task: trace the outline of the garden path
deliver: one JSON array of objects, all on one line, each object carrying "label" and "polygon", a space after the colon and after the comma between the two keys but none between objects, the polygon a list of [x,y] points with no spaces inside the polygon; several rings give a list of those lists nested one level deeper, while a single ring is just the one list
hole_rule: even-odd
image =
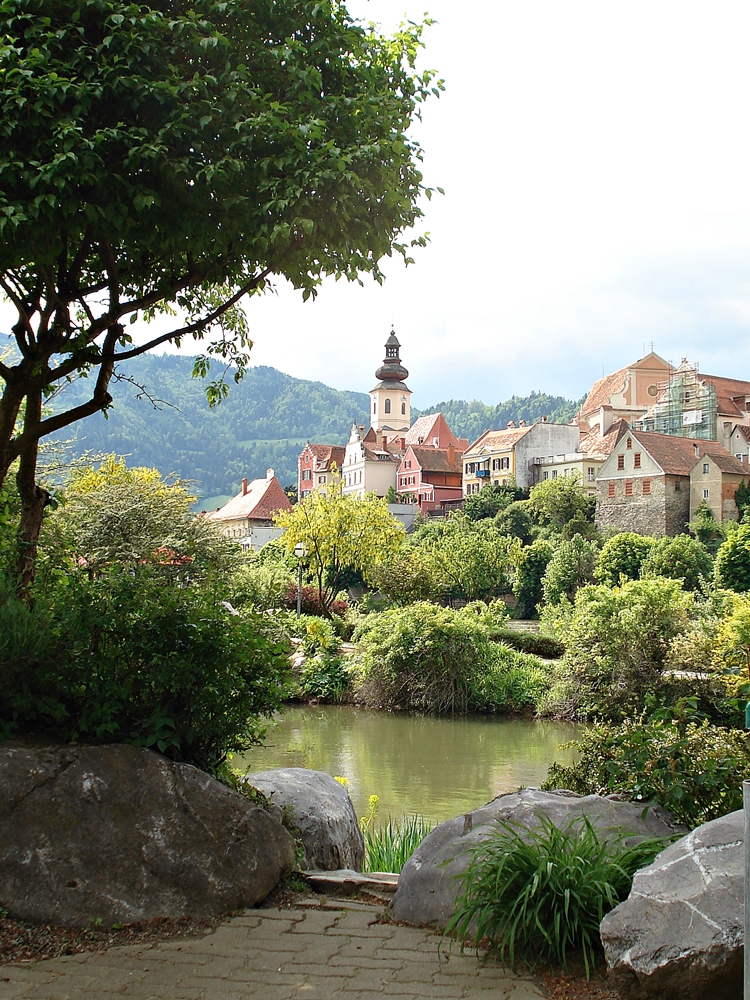
[{"label": "garden path", "polygon": [[164,940],[150,947],[132,945],[0,968],[0,1000],[105,1000],[117,996],[135,1000],[264,1000],[372,1000],[391,996],[404,1000],[538,1000],[543,997],[531,979],[505,972],[495,964],[484,964],[473,955],[444,947],[438,953],[441,937],[427,930],[378,922],[383,907],[359,903],[337,903],[338,909],[280,909],[250,910],[221,924],[215,932],[200,938]]}]

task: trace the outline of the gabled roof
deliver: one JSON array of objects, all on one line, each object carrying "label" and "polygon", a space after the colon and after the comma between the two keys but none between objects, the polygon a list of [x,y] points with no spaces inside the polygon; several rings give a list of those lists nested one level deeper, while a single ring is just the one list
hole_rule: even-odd
[{"label": "gabled roof", "polygon": [[628,371],[630,366],[626,366],[618,371],[604,377],[595,382],[580,410],[581,416],[597,411],[603,406],[610,406],[610,400],[612,395],[623,391]]},{"label": "gabled roof", "polygon": [[598,427],[593,428],[581,437],[579,449],[583,455],[593,455],[608,456],[615,448],[620,438],[629,428],[628,421],[618,418],[604,435],[600,435]]},{"label": "gabled roof", "polygon": [[[739,416],[745,414],[745,397],[750,398],[750,382],[700,373],[697,377],[702,381],[713,385],[716,391],[718,412],[725,415]],[[737,405],[737,399],[742,399],[742,406]]]},{"label": "gabled roof", "polygon": [[446,448],[452,443],[455,448],[461,451],[465,450],[468,445],[468,440],[457,438],[450,428],[442,413],[438,412],[418,417],[405,436],[405,442],[407,446],[412,445],[418,446],[423,443],[432,446],[434,438],[438,438],[438,447],[442,449]]},{"label": "gabled roof", "polygon": [[739,431],[742,435],[746,441],[750,442],[750,427],[743,425],[736,425],[732,432]]},{"label": "gabled roof", "polygon": [[466,453],[472,454],[483,449],[489,451],[507,450],[513,448],[517,442],[531,430],[532,424],[524,427],[511,428],[500,431],[487,430],[472,444],[467,448]]},{"label": "gabled roof", "polygon": [[[726,450],[722,445],[716,442],[659,434],[652,432],[631,432],[632,436],[660,467],[665,474],[670,475],[689,476],[697,461],[706,454],[718,463],[728,461],[738,466],[740,472],[747,472]],[[736,471],[733,467],[730,471]]]},{"label": "gabled roof", "polygon": [[451,464],[449,452],[445,450],[412,445],[408,447],[404,460],[409,453],[413,455],[419,469],[426,472],[440,472],[462,474],[462,455],[454,450],[453,460]]},{"label": "gabled roof", "polygon": [[269,520],[277,510],[292,510],[292,505],[276,477],[267,478],[254,480],[248,484],[247,491],[241,492],[230,500],[225,506],[206,515],[209,520],[220,521],[243,519]]},{"label": "gabled roof", "polygon": [[707,457],[710,458],[723,473],[742,475],[750,479],[750,471],[748,467],[727,452],[723,454],[718,454],[702,455],[697,459],[693,468],[700,464],[702,459]]},{"label": "gabled roof", "polygon": [[340,470],[345,454],[345,446],[315,444],[308,442],[306,446],[313,454],[320,468],[316,471],[329,471],[334,462]]}]

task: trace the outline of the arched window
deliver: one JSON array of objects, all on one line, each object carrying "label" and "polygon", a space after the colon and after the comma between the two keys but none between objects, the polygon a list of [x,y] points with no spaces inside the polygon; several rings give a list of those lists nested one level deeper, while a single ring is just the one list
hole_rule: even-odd
[{"label": "arched window", "polygon": [[401,405],[401,414],[404,415],[406,414],[406,405],[407,404],[403,403]]},{"label": "arched window", "polygon": [[391,403],[390,399],[385,399],[384,412],[388,415],[391,411]]},{"label": "arched window", "polygon": [[377,413],[376,412],[376,401],[373,401],[373,414]]}]

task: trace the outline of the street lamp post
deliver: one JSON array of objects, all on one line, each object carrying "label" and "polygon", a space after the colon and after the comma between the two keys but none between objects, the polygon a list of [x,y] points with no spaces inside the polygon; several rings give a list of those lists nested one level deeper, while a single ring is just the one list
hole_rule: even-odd
[{"label": "street lamp post", "polygon": [[307,555],[307,549],[304,543],[300,542],[295,545],[293,552],[298,560],[298,580],[297,603],[297,617],[301,617],[302,597],[302,581],[303,561]]}]

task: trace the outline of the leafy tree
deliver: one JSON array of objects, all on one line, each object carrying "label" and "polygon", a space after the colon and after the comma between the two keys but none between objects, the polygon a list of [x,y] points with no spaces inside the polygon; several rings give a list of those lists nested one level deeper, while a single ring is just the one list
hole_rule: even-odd
[{"label": "leafy tree", "polygon": [[500,536],[490,520],[471,522],[462,513],[426,530],[418,540],[426,554],[434,578],[446,597],[472,601],[498,597],[511,591],[510,577],[513,555],[519,543],[514,539]]},{"label": "leafy tree", "polygon": [[521,549],[515,558],[515,578],[513,586],[513,592],[518,602],[515,611],[517,618],[531,618],[537,615],[537,606],[543,599],[543,579],[554,552],[553,546],[549,541],[540,539]]},{"label": "leafy tree", "polygon": [[694,516],[687,526],[690,531],[705,548],[709,552],[715,556],[719,546],[726,536],[723,526],[716,520],[711,509],[706,501],[701,501],[695,512]]},{"label": "leafy tree", "polygon": [[403,542],[404,530],[389,513],[386,501],[370,493],[361,498],[343,494],[341,479],[329,486],[327,495],[315,490],[289,511],[280,511],[276,516],[276,525],[286,529],[282,540],[287,552],[291,554],[298,543],[304,544],[307,551],[306,561],[309,572],[315,580],[324,613],[330,616],[330,607],[351,570],[360,572],[366,582],[372,583],[378,566],[396,554]]},{"label": "leafy tree", "polygon": [[[16,310],[13,332],[21,359],[0,365],[0,487],[15,459],[21,503],[18,576],[21,592],[29,587],[47,494],[35,483],[39,439],[111,405],[109,386],[115,367],[159,345],[215,333],[194,366],[196,374],[207,375],[212,356],[235,365],[235,380],[242,377],[251,344],[240,300],[265,289],[270,275],[281,275],[308,298],[326,274],[356,280],[365,272],[382,281],[379,263],[384,255],[410,253],[398,236],[420,219],[421,151],[408,131],[422,101],[439,90],[432,73],[414,71],[423,26],[409,24],[389,39],[355,22],[338,1],[290,0],[251,6],[238,0],[177,1],[161,8],[145,8],[107,0],[5,0],[0,9],[2,119],[0,165],[0,286]],[[85,402],[43,416],[43,398],[70,379],[92,373],[92,390]],[[126,330],[128,318],[171,312],[177,307],[186,320],[136,346]],[[221,377],[207,386],[213,404],[227,392]]]},{"label": "leafy tree", "polygon": [[740,668],[746,672],[747,677],[750,681],[750,599],[743,597],[737,597],[733,602],[731,613],[721,622],[716,639],[716,651],[719,657],[727,665]]},{"label": "leafy tree", "polygon": [[284,491],[289,499],[290,503],[295,504],[298,502],[298,487],[296,483],[291,483],[284,487]]},{"label": "leafy tree", "polygon": [[750,483],[744,480],[735,492],[735,502],[738,509],[740,520],[745,520],[745,515],[750,507]]},{"label": "leafy tree", "polygon": [[687,535],[679,535],[672,538],[664,537],[654,540],[649,553],[642,564],[642,576],[658,576],[682,580],[684,589],[693,591],[700,590],[713,575],[713,563],[709,554],[701,543]]},{"label": "leafy tree", "polygon": [[211,566],[227,571],[237,560],[235,547],[225,540],[216,525],[191,513],[190,506],[194,498],[180,480],[164,480],[156,469],[128,468],[123,460],[110,455],[96,468],[91,467],[76,471],[65,491],[65,502],[52,517],[48,525],[50,533],[60,532],[66,546],[92,572],[100,571],[106,566],[115,564],[130,568],[148,563],[167,568],[185,578],[205,571]]},{"label": "leafy tree", "polygon": [[396,604],[404,606],[420,600],[438,600],[442,594],[440,583],[435,578],[432,565],[423,551],[411,545],[405,544],[389,560],[382,563],[374,570],[373,583],[383,595]]},{"label": "leafy tree", "polygon": [[390,485],[387,490],[385,496],[386,502],[389,504],[394,504],[400,502],[394,486]]},{"label": "leafy tree", "polygon": [[514,477],[510,477],[506,485],[501,485],[485,483],[479,493],[471,495],[465,499],[463,511],[470,521],[477,521],[495,516],[515,501],[520,500],[523,496],[523,491],[517,490]]},{"label": "leafy tree", "polygon": [[634,580],[640,578],[641,568],[652,547],[653,539],[633,532],[621,532],[606,541],[599,555],[595,572],[595,576],[597,580],[610,586],[619,586],[622,580]]},{"label": "leafy tree", "polygon": [[576,534],[570,541],[562,541],[549,562],[543,578],[542,585],[545,601],[549,604],[559,604],[562,599],[573,600],[577,591],[583,586],[593,581],[597,555],[596,545]]},{"label": "leafy tree", "polygon": [[528,545],[533,537],[533,524],[525,502],[519,501],[511,504],[499,512],[494,519],[495,527],[499,534],[518,538],[522,545]]},{"label": "leafy tree", "polygon": [[717,586],[741,593],[750,592],[750,525],[743,524],[729,535],[718,551],[715,564],[715,577]]},{"label": "leafy tree", "polygon": [[555,668],[556,678],[543,711],[572,719],[598,717],[619,719],[636,716],[644,710],[646,699],[659,689],[672,640],[687,629],[695,603],[693,594],[683,592],[677,580],[659,578],[627,582],[620,587],[588,586],[578,591],[573,606],[548,607],[542,615],[544,630],[553,634],[565,644],[566,652]]},{"label": "leafy tree", "polygon": [[557,532],[561,532],[567,523],[578,517],[583,517],[586,521],[593,522],[595,507],[595,498],[589,496],[583,487],[578,472],[569,476],[546,480],[531,488],[528,506],[529,511],[537,524],[543,527],[548,527]]}]

